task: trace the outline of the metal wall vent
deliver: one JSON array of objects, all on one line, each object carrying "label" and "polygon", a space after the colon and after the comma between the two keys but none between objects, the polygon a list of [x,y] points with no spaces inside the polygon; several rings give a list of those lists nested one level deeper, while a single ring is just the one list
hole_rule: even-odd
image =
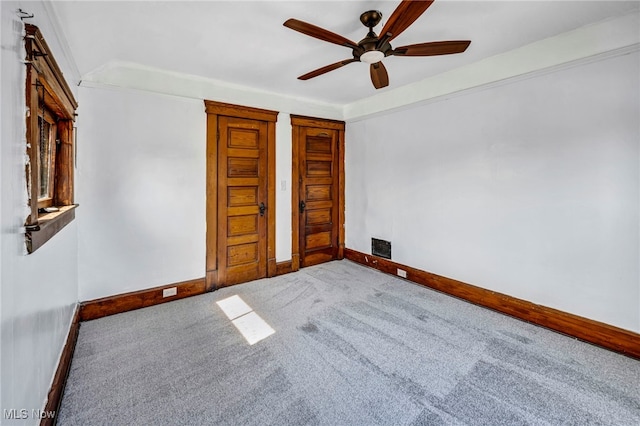
[{"label": "metal wall vent", "polygon": [[373,255],[388,259],[391,259],[391,242],[379,239],[373,238],[372,237],[371,250],[372,255]]}]

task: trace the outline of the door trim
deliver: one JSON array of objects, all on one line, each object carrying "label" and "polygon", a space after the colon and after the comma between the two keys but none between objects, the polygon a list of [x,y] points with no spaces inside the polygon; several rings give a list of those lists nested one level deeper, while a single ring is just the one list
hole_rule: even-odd
[{"label": "door trim", "polygon": [[300,185],[299,159],[300,149],[299,127],[309,127],[338,130],[338,174],[339,186],[338,190],[339,194],[338,205],[339,214],[338,233],[338,259],[344,259],[345,237],[345,182],[344,163],[345,140],[344,136],[345,130],[345,122],[340,121],[316,118],[297,115],[291,115],[292,135],[292,210],[292,271],[297,271],[300,267],[300,245],[299,241],[300,231],[299,195]]},{"label": "door trim", "polygon": [[267,261],[267,278],[276,275],[275,240],[275,226],[276,214],[275,191],[276,184],[275,175],[275,159],[276,155],[275,146],[275,125],[277,121],[278,112],[269,110],[205,100],[205,111],[207,115],[206,184],[206,292],[217,288],[217,249],[218,237],[217,233],[218,225],[217,205],[218,201],[218,155],[218,117],[223,116],[251,119],[267,122]]}]

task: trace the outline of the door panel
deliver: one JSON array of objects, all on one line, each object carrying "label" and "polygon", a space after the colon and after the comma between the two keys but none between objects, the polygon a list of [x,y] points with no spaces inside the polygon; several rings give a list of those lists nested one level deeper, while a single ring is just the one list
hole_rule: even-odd
[{"label": "door panel", "polygon": [[324,136],[318,137],[307,135],[306,148],[307,153],[315,153],[332,154],[332,143],[331,139]]},{"label": "door panel", "polygon": [[227,234],[230,238],[232,236],[245,235],[249,234],[249,235],[258,233],[258,218],[254,215],[237,215],[239,216],[232,217],[228,219],[228,227]]},{"label": "door panel", "polygon": [[315,210],[307,212],[305,225],[307,226],[318,225],[330,222],[332,218],[331,212],[333,212],[331,208],[322,209],[320,208]]},{"label": "door panel", "polygon": [[233,207],[245,206],[258,205],[258,192],[257,187],[236,187],[228,186],[227,191],[228,206]]},{"label": "door panel", "polygon": [[309,177],[331,177],[332,175],[331,165],[331,161],[323,161],[313,160],[307,159],[306,175]]},{"label": "door panel", "polygon": [[306,201],[332,201],[332,184],[326,185],[314,185],[308,184],[306,190]]},{"label": "door panel", "polygon": [[311,233],[306,236],[306,248],[308,252],[314,249],[327,248],[332,247],[332,238],[331,231],[322,231],[315,233]]},{"label": "door panel", "polygon": [[301,266],[309,266],[338,258],[339,217],[338,212],[339,187],[338,160],[338,144],[339,132],[334,129],[329,129],[306,127],[299,127],[298,146],[299,184],[300,209],[299,224],[299,237],[300,259]]},{"label": "door panel", "polygon": [[218,266],[217,279],[219,287],[257,279],[265,277],[267,272],[267,215],[260,211],[260,204],[267,204],[267,125],[264,121],[231,117],[220,116],[218,122],[218,253]]}]

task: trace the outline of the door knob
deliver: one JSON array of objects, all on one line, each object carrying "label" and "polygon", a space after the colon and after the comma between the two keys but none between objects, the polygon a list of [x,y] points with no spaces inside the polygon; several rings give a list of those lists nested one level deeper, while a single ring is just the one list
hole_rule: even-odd
[{"label": "door knob", "polygon": [[299,206],[300,213],[303,213],[306,207],[306,205],[304,201],[300,201]]},{"label": "door knob", "polygon": [[260,216],[264,216],[264,215],[266,208],[266,207],[262,201],[259,206],[259,210]]}]

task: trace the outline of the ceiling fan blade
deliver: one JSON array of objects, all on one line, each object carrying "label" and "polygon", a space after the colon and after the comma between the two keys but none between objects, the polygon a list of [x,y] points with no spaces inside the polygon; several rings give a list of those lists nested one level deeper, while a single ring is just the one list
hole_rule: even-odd
[{"label": "ceiling fan blade", "polygon": [[303,75],[297,78],[301,80],[306,80],[310,79],[339,68],[343,66],[353,62],[357,62],[357,59],[351,58],[331,64],[315,70]]},{"label": "ceiling fan blade", "polygon": [[375,88],[378,89],[388,86],[389,82],[388,75],[387,71],[382,62],[378,62],[370,65],[370,73],[372,82]]},{"label": "ceiling fan blade", "polygon": [[420,17],[433,2],[435,0],[423,1],[403,0],[394,11],[385,24],[380,34],[384,35],[388,33],[392,33],[388,41],[390,41],[396,37],[410,26],[414,21]]},{"label": "ceiling fan blade", "polygon": [[396,56],[430,56],[454,54],[464,52],[471,43],[469,40],[462,40],[458,41],[443,41],[422,43],[398,47],[394,49],[391,53]]},{"label": "ceiling fan blade", "polygon": [[354,42],[339,35],[314,25],[292,18],[285,21],[283,25],[289,28],[315,38],[335,44],[352,48],[357,48],[357,43]]}]

